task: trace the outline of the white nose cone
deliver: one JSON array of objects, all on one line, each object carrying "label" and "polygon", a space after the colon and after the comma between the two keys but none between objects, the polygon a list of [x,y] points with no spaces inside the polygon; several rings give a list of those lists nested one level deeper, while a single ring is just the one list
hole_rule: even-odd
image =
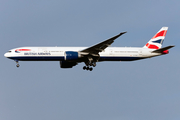
[{"label": "white nose cone", "polygon": [[5,53],[4,55],[7,59],[8,57],[9,59],[10,55],[9,53]]},{"label": "white nose cone", "polygon": [[4,56],[7,57],[7,53],[5,53]]}]

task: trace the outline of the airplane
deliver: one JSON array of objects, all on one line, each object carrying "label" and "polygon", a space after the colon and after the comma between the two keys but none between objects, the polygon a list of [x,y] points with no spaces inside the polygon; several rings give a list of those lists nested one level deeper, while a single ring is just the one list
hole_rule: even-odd
[{"label": "airplane", "polygon": [[19,67],[19,61],[59,61],[60,63],[60,67],[63,68],[71,68],[79,63],[84,62],[85,64],[84,68],[82,69],[92,71],[94,66],[95,67],[97,62],[108,61],[132,61],[144,59],[153,57],[167,54],[169,53],[168,49],[175,47],[173,45],[165,47],[162,48],[163,41],[165,37],[168,27],[162,27],[148,43],[143,47],[109,47],[117,38],[126,33],[127,32],[122,32],[119,34],[111,38],[97,44],[90,47],[21,47],[12,49],[5,53],[4,56],[15,61],[16,62],[16,66]]}]

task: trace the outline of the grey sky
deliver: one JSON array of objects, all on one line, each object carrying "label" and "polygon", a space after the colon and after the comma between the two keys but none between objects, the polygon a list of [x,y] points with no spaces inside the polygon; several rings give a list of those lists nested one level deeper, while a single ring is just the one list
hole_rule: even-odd
[{"label": "grey sky", "polygon": [[[180,9],[178,0],[150,0],[152,1],[142,0],[133,1],[127,0],[114,0],[110,1],[94,0],[89,1],[79,0],[74,1],[66,0],[57,1],[35,0],[28,1],[22,0],[5,0],[0,2],[0,46],[1,50],[0,84],[0,120],[7,120],[63,120],[117,120],[121,119],[126,120],[155,120],[159,119],[168,120],[175,120],[180,119],[180,84],[179,43],[179,24],[180,18],[179,13]],[[116,40],[112,46],[132,46],[139,47],[144,46],[163,25],[169,27],[163,46],[176,45],[176,47],[170,50],[170,54],[149,59],[131,62],[106,62],[98,63],[96,68],[91,72],[82,70],[84,63],[80,64],[72,69],[61,69],[58,62],[20,62],[20,68],[15,67],[15,62],[4,57],[4,53],[10,49],[23,46],[90,46],[107,39],[123,31],[127,31],[127,33]]]}]

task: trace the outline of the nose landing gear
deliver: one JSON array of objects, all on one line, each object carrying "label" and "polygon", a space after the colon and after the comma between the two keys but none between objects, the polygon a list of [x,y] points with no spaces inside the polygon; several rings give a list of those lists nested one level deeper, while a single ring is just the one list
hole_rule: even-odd
[{"label": "nose landing gear", "polygon": [[18,60],[15,60],[16,64],[16,67],[19,67],[20,66]]},{"label": "nose landing gear", "polygon": [[17,64],[16,67],[19,67],[21,65]]}]

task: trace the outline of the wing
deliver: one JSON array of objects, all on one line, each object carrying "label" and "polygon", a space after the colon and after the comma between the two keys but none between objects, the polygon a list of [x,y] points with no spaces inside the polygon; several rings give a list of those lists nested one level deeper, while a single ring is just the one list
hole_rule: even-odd
[{"label": "wing", "polygon": [[111,38],[100,43],[88,48],[81,51],[80,52],[92,53],[97,54],[100,52],[101,52],[113,43],[115,39],[116,39],[125,33],[127,32],[123,32]]}]

